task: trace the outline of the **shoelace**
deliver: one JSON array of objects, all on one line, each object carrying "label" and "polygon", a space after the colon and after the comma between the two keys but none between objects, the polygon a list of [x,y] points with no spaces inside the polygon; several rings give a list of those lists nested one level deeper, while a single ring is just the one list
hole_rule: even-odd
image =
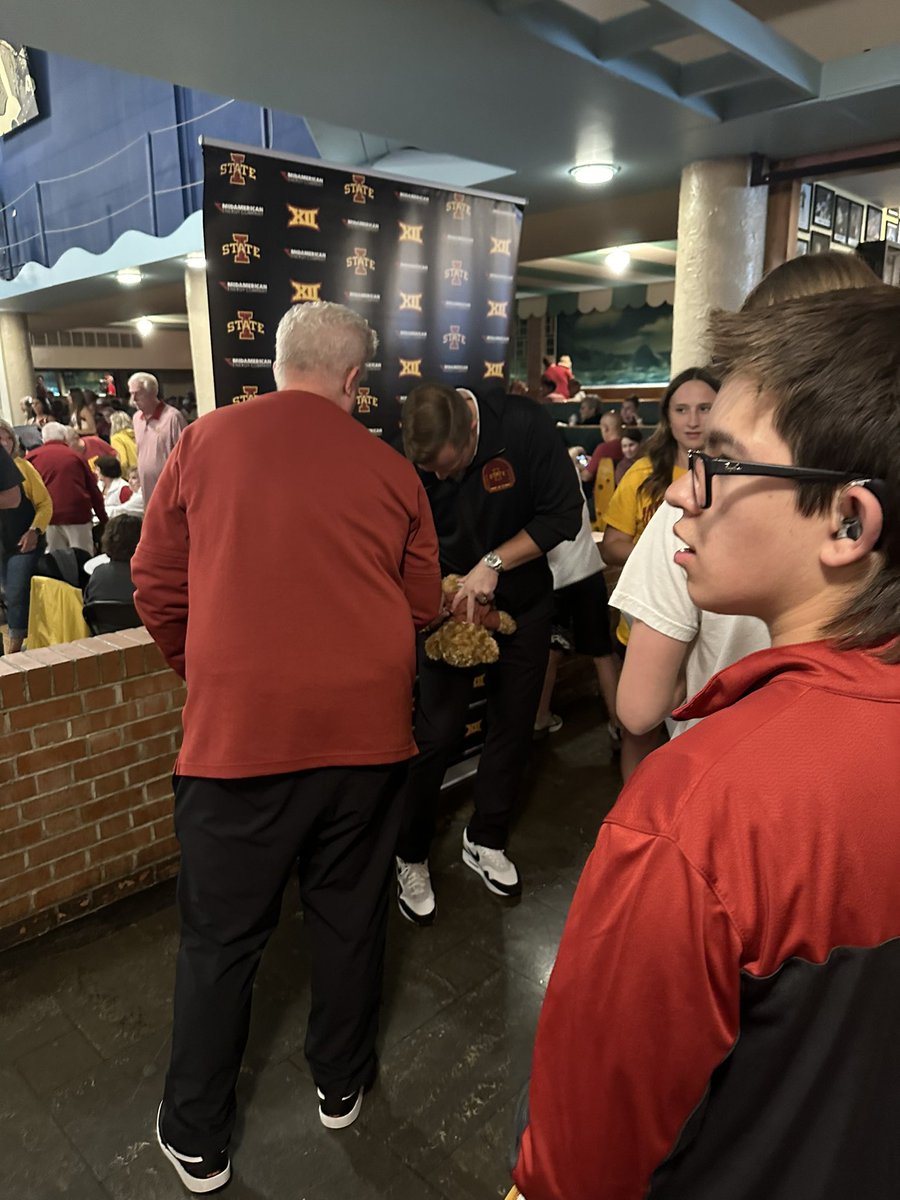
[{"label": "shoelace", "polygon": [[427,887],[427,870],[419,864],[406,864],[399,872],[399,878],[405,891],[414,897],[424,894]]}]

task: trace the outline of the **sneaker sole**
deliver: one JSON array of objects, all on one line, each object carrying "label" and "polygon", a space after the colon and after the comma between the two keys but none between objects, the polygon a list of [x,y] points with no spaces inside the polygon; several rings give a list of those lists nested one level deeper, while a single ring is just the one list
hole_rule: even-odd
[{"label": "sneaker sole", "polygon": [[319,1117],[322,1125],[329,1129],[336,1130],[342,1129],[347,1127],[356,1121],[361,1111],[364,1090],[361,1087],[356,1102],[350,1112],[342,1116],[330,1116],[326,1114],[319,1107]]},{"label": "sneaker sole", "polygon": [[222,1188],[231,1180],[231,1167],[230,1160],[224,1171],[220,1172],[216,1175],[208,1178],[198,1178],[189,1174],[176,1156],[163,1141],[159,1124],[161,1105],[157,1115],[156,1130],[158,1144],[163,1153],[176,1170],[183,1185],[194,1194],[206,1194]]},{"label": "sneaker sole", "polygon": [[404,917],[412,923],[421,926],[426,926],[433,923],[435,916],[435,912],[434,908],[429,914],[419,914],[405,905],[398,892],[397,902],[399,910]]},{"label": "sneaker sole", "polygon": [[462,852],[462,862],[479,875],[486,887],[495,894],[507,898],[520,895],[522,890],[521,879],[515,885],[506,885],[498,883],[490,879],[478,862],[464,845]]}]

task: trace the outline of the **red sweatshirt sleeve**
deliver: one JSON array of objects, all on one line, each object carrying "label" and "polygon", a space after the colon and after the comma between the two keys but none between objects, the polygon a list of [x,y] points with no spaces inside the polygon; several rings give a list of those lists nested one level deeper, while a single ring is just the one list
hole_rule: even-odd
[{"label": "red sweatshirt sleeve", "polygon": [[132,578],[136,588],[134,603],[144,624],[158,645],[169,665],[181,676],[185,676],[185,648],[188,608],[188,560],[189,540],[186,514],[180,500],[180,462],[177,446],[165,464],[144,518],[140,542],[131,563]]},{"label": "red sweatshirt sleeve", "polygon": [[730,917],[710,885],[669,837],[605,822],[576,891],[541,1014],[536,1040],[529,1100],[529,1120],[513,1177],[525,1200],[638,1200],[645,1196],[652,1173],[672,1149],[687,1118],[702,1099],[713,1069],[729,1054],[738,1033],[740,941]]},{"label": "red sweatshirt sleeve", "polygon": [[441,605],[441,581],[438,550],[438,542],[429,502],[422,484],[417,480],[418,514],[411,524],[401,569],[404,590],[408,601],[416,629],[424,628],[438,615]]}]

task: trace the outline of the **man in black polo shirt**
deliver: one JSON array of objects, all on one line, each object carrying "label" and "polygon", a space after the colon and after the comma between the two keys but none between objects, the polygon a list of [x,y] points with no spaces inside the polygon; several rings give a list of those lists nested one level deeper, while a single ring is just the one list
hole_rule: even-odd
[{"label": "man in black polo shirt", "polygon": [[[582,499],[577,478],[562,440],[542,408],[528,399],[493,393],[479,404],[473,394],[438,385],[421,385],[411,393],[402,410],[404,453],[421,469],[439,539],[442,574],[459,573],[463,582],[453,604],[465,607],[468,619],[478,621],[492,602],[516,618],[517,632],[503,640],[499,662],[486,670],[487,733],[475,784],[475,812],[463,836],[463,861],[477,872],[491,891],[508,897],[522,891],[518,872],[505,853],[509,825],[522,777],[548,659],[552,610],[552,578],[545,554],[560,542],[573,539],[580,529]],[[427,660],[420,644],[418,700],[415,735],[420,754],[410,764],[404,817],[397,848],[398,900],[402,914],[417,924],[432,921],[435,907],[427,860],[434,829],[434,811],[451,751],[462,730],[474,673]]]}]

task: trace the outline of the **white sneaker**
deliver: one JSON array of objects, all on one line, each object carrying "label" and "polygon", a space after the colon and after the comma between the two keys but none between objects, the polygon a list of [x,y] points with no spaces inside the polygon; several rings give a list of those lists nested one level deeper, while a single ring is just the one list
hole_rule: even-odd
[{"label": "white sneaker", "polygon": [[561,717],[551,712],[546,721],[541,723],[535,722],[534,727],[534,735],[539,736],[549,733],[556,733],[563,727],[563,721]]},{"label": "white sneaker", "polygon": [[486,887],[496,894],[507,897],[519,895],[522,889],[519,875],[517,869],[502,850],[478,845],[470,842],[467,829],[463,832],[462,861],[481,876]]},{"label": "white sneaker", "polygon": [[435,913],[435,901],[427,862],[406,862],[397,856],[396,861],[398,906],[403,916],[412,922],[421,925],[427,925],[433,921]]}]

